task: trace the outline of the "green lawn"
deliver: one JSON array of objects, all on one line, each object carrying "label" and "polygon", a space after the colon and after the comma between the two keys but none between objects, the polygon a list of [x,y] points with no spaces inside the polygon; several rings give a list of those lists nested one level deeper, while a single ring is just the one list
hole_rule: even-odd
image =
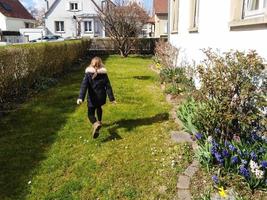
[{"label": "green lawn", "polygon": [[[93,140],[91,136],[91,127],[87,118],[87,106],[85,102],[81,107],[75,104],[79,91],[80,83],[83,77],[84,69],[79,70],[65,76],[57,86],[42,92],[24,104],[15,112],[0,120],[0,200],[12,199],[17,200],[23,199],[32,200],[40,199],[51,200],[66,200],[75,199],[79,200],[130,199],[172,199],[176,192],[177,175],[187,166],[191,158],[191,152],[187,145],[175,145],[171,143],[169,131],[177,128],[173,122],[168,119],[171,107],[166,102],[157,80],[157,75],[149,69],[149,64],[153,61],[148,57],[132,57],[124,59],[116,56],[111,56],[105,59],[105,64],[109,72],[109,76],[114,89],[117,105],[108,104],[104,106],[104,126],[98,139]],[[171,165],[173,159],[177,163],[173,168]]]}]

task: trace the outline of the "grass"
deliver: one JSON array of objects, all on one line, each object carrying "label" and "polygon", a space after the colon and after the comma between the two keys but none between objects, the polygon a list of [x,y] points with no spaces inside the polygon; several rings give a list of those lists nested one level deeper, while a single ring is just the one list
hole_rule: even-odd
[{"label": "grass", "polygon": [[[170,106],[166,102],[159,85],[157,75],[152,72],[148,66],[151,62],[150,57],[132,57],[125,59],[115,56],[109,56],[105,60],[118,105],[112,105],[108,104],[104,106],[104,126],[98,139],[94,141],[91,136],[91,127],[87,118],[87,105],[77,106],[75,104],[83,74],[84,68],[67,75],[54,87],[40,93],[21,106],[17,111],[1,119],[0,124],[0,196],[0,200],[21,199],[34,200],[39,199],[52,200],[121,199],[173,199],[176,192],[177,174],[189,164],[192,154],[187,144],[175,145],[170,142],[169,131],[178,128],[169,118]],[[174,160],[175,165],[171,166]]]}]

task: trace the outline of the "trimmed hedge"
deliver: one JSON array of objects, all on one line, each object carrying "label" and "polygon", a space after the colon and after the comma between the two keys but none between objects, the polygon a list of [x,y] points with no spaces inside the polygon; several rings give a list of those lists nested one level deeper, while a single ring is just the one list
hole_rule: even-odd
[{"label": "trimmed hedge", "polygon": [[22,95],[22,96],[37,82],[40,77],[52,77],[58,74],[62,73],[70,68],[74,62],[83,57],[86,53],[90,46],[90,40],[75,40],[71,41],[48,43],[29,44],[21,45],[9,46],[0,48],[0,110],[2,109],[4,104],[17,99]]}]

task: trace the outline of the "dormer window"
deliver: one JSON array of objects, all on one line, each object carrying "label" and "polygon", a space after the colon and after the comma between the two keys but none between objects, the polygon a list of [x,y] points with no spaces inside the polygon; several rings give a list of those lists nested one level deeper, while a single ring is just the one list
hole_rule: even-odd
[{"label": "dormer window", "polygon": [[71,2],[70,5],[70,10],[73,11],[77,11],[78,9],[78,3],[75,3]]}]

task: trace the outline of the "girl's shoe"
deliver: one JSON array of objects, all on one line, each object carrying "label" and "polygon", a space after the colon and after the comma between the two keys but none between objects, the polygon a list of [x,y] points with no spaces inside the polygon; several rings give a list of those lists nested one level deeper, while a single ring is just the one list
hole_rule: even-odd
[{"label": "girl's shoe", "polygon": [[99,131],[101,127],[101,124],[99,122],[95,122],[93,125],[93,130],[92,135],[95,140],[99,135]]}]

